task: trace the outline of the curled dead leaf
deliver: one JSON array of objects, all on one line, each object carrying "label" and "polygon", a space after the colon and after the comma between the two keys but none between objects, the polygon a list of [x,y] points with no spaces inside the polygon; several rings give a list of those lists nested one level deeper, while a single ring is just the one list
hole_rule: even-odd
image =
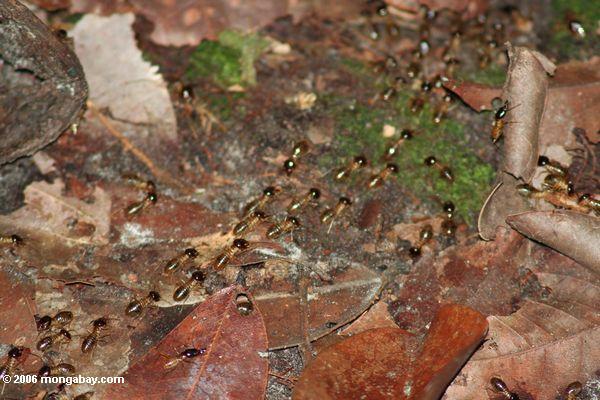
[{"label": "curled dead leaf", "polygon": [[534,240],[545,244],[577,261],[600,274],[600,218],[575,212],[554,210],[552,211],[535,211],[512,215],[507,218],[507,223],[524,235]]}]

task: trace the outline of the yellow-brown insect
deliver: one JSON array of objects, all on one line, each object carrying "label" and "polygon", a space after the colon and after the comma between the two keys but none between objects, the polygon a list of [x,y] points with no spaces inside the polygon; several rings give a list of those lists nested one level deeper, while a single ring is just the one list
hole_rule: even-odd
[{"label": "yellow-brown insect", "polygon": [[542,199],[550,203],[556,207],[571,209],[578,212],[587,213],[591,210],[581,203],[573,196],[568,195],[566,192],[556,192],[544,190],[539,190],[527,184],[518,184],[516,187],[518,193],[522,196],[534,199]]},{"label": "yellow-brown insect", "polygon": [[519,396],[517,394],[510,392],[507,385],[500,378],[496,377],[492,377],[490,380],[490,384],[491,384],[493,390],[498,393],[503,395],[507,400],[519,400]]},{"label": "yellow-brown insect", "polygon": [[235,255],[242,251],[247,250],[250,246],[249,242],[241,238],[236,238],[230,246],[226,247],[215,259],[213,264],[213,268],[218,271],[223,269],[227,265],[231,262]]},{"label": "yellow-brown insect", "polygon": [[398,173],[398,166],[392,163],[388,163],[379,173],[371,177],[368,183],[368,188],[373,188],[381,186],[386,179],[392,174]]},{"label": "yellow-brown insect", "polygon": [[292,151],[290,158],[286,159],[283,164],[283,169],[286,174],[289,175],[296,169],[298,160],[308,152],[310,148],[308,142],[302,141],[295,144]]},{"label": "yellow-brown insect", "polygon": [[55,365],[48,365],[46,364],[41,367],[38,373],[38,377],[59,376],[69,376],[75,374],[76,370],[74,366],[70,364],[66,363],[60,363]]},{"label": "yellow-brown insect", "polygon": [[337,204],[332,208],[327,209],[321,214],[320,219],[322,223],[332,222],[334,218],[341,214],[344,210],[352,204],[351,200],[346,197],[340,197]]},{"label": "yellow-brown insect", "polygon": [[389,160],[397,155],[401,146],[408,140],[411,140],[413,137],[413,131],[408,129],[403,129],[400,134],[400,137],[394,142],[387,147],[385,151],[384,158]]},{"label": "yellow-brown insect", "polygon": [[73,319],[73,313],[69,311],[60,311],[53,317],[46,315],[41,317],[35,316],[36,325],[38,332],[48,331],[54,324],[59,327],[63,327],[70,324]]},{"label": "yellow-brown insect", "polygon": [[151,192],[146,195],[143,200],[131,204],[125,209],[125,213],[128,218],[140,213],[143,210],[152,205],[156,203],[158,198],[156,193]]},{"label": "yellow-brown insect", "polygon": [[566,176],[551,175],[547,175],[542,183],[542,188],[545,190],[555,192],[562,192],[568,194],[566,195],[571,195],[575,192],[573,183],[567,180]]},{"label": "yellow-brown insect", "polygon": [[576,400],[578,396],[581,392],[583,388],[581,383],[577,381],[570,383],[566,388],[564,392],[566,397],[566,400]]},{"label": "yellow-brown insect", "polygon": [[262,209],[275,197],[275,195],[281,191],[281,189],[273,186],[269,186],[264,189],[262,195],[258,198],[246,205],[244,209],[244,216],[246,216],[253,212],[257,210]]},{"label": "yellow-brown insect", "polygon": [[553,175],[562,176],[567,176],[568,172],[566,168],[557,162],[551,160],[547,157],[542,155],[538,157],[537,165],[545,168],[548,173]]},{"label": "yellow-brown insect", "polygon": [[259,210],[256,210],[241,220],[233,229],[233,233],[236,237],[240,236],[244,233],[248,233],[252,231],[260,222],[266,220],[267,217],[265,213]]},{"label": "yellow-brown insect", "polygon": [[509,105],[508,100],[494,113],[494,120],[492,126],[491,137],[494,144],[499,140],[503,133],[504,128],[507,123],[505,119],[506,115],[510,110],[514,109],[514,107],[509,109]]},{"label": "yellow-brown insect", "polygon": [[17,368],[17,364],[24,355],[24,353],[29,350],[22,347],[13,347],[8,351],[5,362],[0,367],[0,380],[5,381],[5,377],[14,375]]},{"label": "yellow-brown insect", "polygon": [[282,222],[272,225],[268,230],[266,236],[269,239],[274,239],[279,237],[285,233],[290,232],[296,228],[300,227],[300,222],[296,217],[292,216],[288,216]]},{"label": "yellow-brown insect", "polygon": [[593,197],[589,194],[585,194],[581,195],[578,200],[578,204],[586,208],[590,211],[593,211],[595,214],[600,216],[600,200],[598,200]]},{"label": "yellow-brown insect", "polygon": [[426,166],[437,168],[440,172],[440,176],[444,179],[451,183],[454,181],[454,180],[453,174],[450,168],[442,164],[438,161],[436,157],[432,156],[426,158],[424,162]]},{"label": "yellow-brown insect", "polygon": [[58,332],[44,337],[38,341],[36,346],[37,350],[44,352],[51,349],[54,345],[64,343],[70,343],[72,338],[70,332],[65,329],[60,329]]},{"label": "yellow-brown insect", "polygon": [[15,247],[23,244],[23,239],[18,235],[14,234],[12,235],[0,235],[0,244],[3,245],[10,245]]},{"label": "yellow-brown insect", "polygon": [[128,183],[138,189],[143,191],[147,193],[156,192],[156,188],[155,183],[151,180],[147,180],[143,179],[137,175],[133,174],[124,174],[123,177]]},{"label": "yellow-brown insect", "polygon": [[409,253],[412,258],[417,258],[421,255],[422,251],[421,250],[424,245],[432,239],[433,235],[433,228],[430,224],[426,224],[420,231],[419,238],[418,242],[409,248]]},{"label": "yellow-brown insect", "polygon": [[92,351],[97,345],[100,340],[100,335],[102,331],[108,329],[108,317],[102,317],[92,321],[92,331],[86,336],[82,342],[81,349],[82,353],[88,353]]},{"label": "yellow-brown insect", "polygon": [[167,360],[163,366],[164,370],[170,370],[176,367],[182,363],[180,362],[188,361],[193,358],[197,357],[206,353],[206,349],[187,348],[175,356],[171,357],[167,357]]},{"label": "yellow-brown insect", "polygon": [[299,198],[295,199],[291,201],[287,208],[287,212],[290,214],[294,214],[298,212],[304,208],[309,204],[314,201],[319,199],[321,194],[320,190],[316,188],[311,188],[305,195]]},{"label": "yellow-brown insect", "polygon": [[125,310],[125,314],[130,317],[138,317],[142,315],[142,313],[146,307],[152,303],[156,303],[156,302],[160,301],[161,297],[159,293],[155,291],[150,291],[146,296],[140,299],[135,299],[130,302],[127,306]]},{"label": "yellow-brown insect", "polygon": [[189,279],[176,289],[173,295],[173,300],[177,302],[185,300],[190,294],[195,287],[204,283],[205,279],[205,274],[199,270],[195,270],[192,274]]},{"label": "yellow-brown insect", "polygon": [[195,259],[199,255],[198,251],[194,248],[186,248],[183,253],[178,256],[171,259],[167,262],[164,268],[164,273],[168,274],[173,272],[177,270],[180,266],[184,264],[186,261]]},{"label": "yellow-brown insect", "polygon": [[338,170],[335,175],[335,180],[344,180],[348,178],[352,173],[360,169],[365,167],[367,164],[367,160],[364,156],[360,155],[353,158],[353,160],[345,167]]},{"label": "yellow-brown insect", "polygon": [[433,118],[433,122],[437,124],[441,123],[441,122],[447,115],[450,106],[452,102],[452,96],[449,94],[445,94],[443,97],[441,102],[439,102],[434,112]]}]

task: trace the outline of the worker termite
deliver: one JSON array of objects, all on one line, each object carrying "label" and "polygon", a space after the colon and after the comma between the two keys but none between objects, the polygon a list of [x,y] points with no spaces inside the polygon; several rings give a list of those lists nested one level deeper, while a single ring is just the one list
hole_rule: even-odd
[{"label": "worker termite", "polygon": [[95,349],[99,342],[101,338],[100,334],[107,329],[109,322],[107,317],[101,317],[91,322],[92,326],[92,330],[83,340],[81,345],[81,349],[82,353],[89,353]]},{"label": "worker termite", "polygon": [[140,190],[142,190],[147,193],[155,192],[156,188],[155,183],[151,180],[146,180],[134,174],[124,174],[123,177],[129,184]]},{"label": "worker termite", "polygon": [[581,383],[577,381],[570,383],[566,388],[564,392],[566,400],[576,400],[576,399],[581,392],[583,388]]},{"label": "worker termite", "polygon": [[550,174],[560,176],[567,176],[567,169],[555,161],[551,161],[548,157],[542,155],[538,157],[537,165],[546,169]]},{"label": "worker termite", "polygon": [[573,19],[569,19],[567,22],[568,28],[571,33],[575,36],[580,39],[584,39],[586,35],[586,33],[585,29],[580,21]]},{"label": "worker termite", "polygon": [[238,312],[243,316],[247,316],[251,314],[254,308],[252,303],[248,296],[242,293],[237,295],[235,301]]},{"label": "worker termite", "polygon": [[288,216],[282,221],[278,223],[271,226],[266,233],[266,237],[269,239],[275,239],[279,237],[285,233],[290,232],[299,227],[300,227],[300,222],[296,217],[292,216]]},{"label": "worker termite", "polygon": [[65,329],[60,329],[58,332],[44,337],[37,342],[36,346],[37,350],[44,352],[50,349],[55,345],[65,343],[70,343],[72,339],[70,332]]},{"label": "worker termite", "polygon": [[13,234],[11,235],[0,235],[0,245],[10,245],[15,247],[23,244],[23,240],[19,235]]},{"label": "worker termite", "polygon": [[398,166],[392,163],[388,163],[379,173],[371,177],[368,183],[368,188],[373,188],[381,186],[385,180],[392,174],[398,173]]},{"label": "worker termite", "polygon": [[69,311],[59,311],[53,318],[48,315],[42,316],[43,317],[34,316],[38,332],[48,331],[54,324],[59,327],[63,327],[71,323],[73,319],[73,313]]},{"label": "worker termite", "polygon": [[567,180],[565,176],[547,175],[542,183],[542,188],[547,191],[560,192],[566,193],[567,195],[571,195],[575,192],[573,183]]},{"label": "worker termite", "polygon": [[75,374],[76,370],[74,366],[70,364],[66,363],[59,363],[55,365],[44,364],[40,369],[38,373],[38,377],[61,376],[69,376]]},{"label": "worker termite", "polygon": [[454,202],[448,201],[443,204],[443,210],[445,214],[445,217],[441,224],[441,229],[443,234],[450,237],[454,237],[456,230],[456,225],[453,219],[455,208]]},{"label": "worker termite", "polygon": [[286,174],[289,175],[296,169],[297,165],[297,161],[308,152],[309,148],[308,142],[302,141],[295,144],[292,151],[292,155],[287,159],[283,162],[283,168]]},{"label": "worker termite", "polygon": [[198,251],[194,248],[186,248],[183,253],[178,256],[171,259],[167,262],[164,268],[164,273],[170,273],[175,271],[184,263],[189,260],[193,260],[199,255]]},{"label": "worker termite", "polygon": [[395,88],[393,87],[389,87],[385,89],[384,90],[381,94],[381,96],[382,100],[386,101],[386,102],[390,100],[395,96],[397,92]]},{"label": "worker termite", "polygon": [[452,102],[452,96],[449,94],[445,94],[447,95],[444,95],[441,102],[439,102],[435,110],[434,109],[433,121],[434,123],[439,124],[447,115],[450,105]]},{"label": "worker termite", "polygon": [[267,218],[266,214],[260,210],[256,210],[251,213],[240,221],[233,229],[233,233],[236,237],[241,235],[244,233],[248,233],[252,231],[260,222],[266,220]]},{"label": "worker termite", "polygon": [[242,251],[246,250],[251,246],[247,240],[240,238],[236,238],[230,246],[226,247],[215,259],[213,264],[213,268],[218,271],[223,269],[227,265],[228,265],[235,255]]},{"label": "worker termite", "polygon": [[581,195],[578,200],[578,204],[586,208],[590,211],[593,211],[596,215],[600,215],[600,200],[595,199],[591,195],[586,193]]},{"label": "worker termite", "polygon": [[161,297],[159,293],[155,291],[150,291],[146,296],[140,299],[135,299],[130,302],[126,307],[125,314],[130,317],[138,317],[142,315],[142,313],[147,306],[153,303],[155,303],[161,300]]},{"label": "worker termite", "polygon": [[199,285],[203,284],[205,280],[205,274],[199,270],[195,270],[187,280],[181,286],[177,287],[173,295],[173,300],[177,302],[185,300],[191,293],[194,288]]},{"label": "worker termite", "polygon": [[436,168],[440,171],[440,176],[444,179],[451,183],[454,181],[454,177],[452,172],[450,168],[440,163],[439,162],[434,156],[428,156],[424,161],[425,165]]},{"label": "worker termite", "polygon": [[420,76],[421,72],[421,66],[417,63],[413,62],[408,65],[408,66],[406,70],[407,77],[410,79],[415,79]]},{"label": "worker termite", "polygon": [[269,186],[264,189],[262,195],[245,206],[244,211],[244,217],[251,213],[257,210],[264,208],[266,204],[272,200],[277,193],[282,190],[273,186]]},{"label": "worker termite", "polygon": [[507,123],[504,118],[505,118],[507,113],[511,110],[518,106],[515,106],[509,109],[509,103],[507,99],[502,106],[497,109],[494,115],[494,120],[492,126],[491,136],[493,143],[496,143],[500,138],[502,136],[504,127]]},{"label": "worker termite", "polygon": [[321,194],[320,190],[316,188],[310,188],[308,192],[303,196],[299,198],[292,200],[288,206],[287,211],[290,215],[298,212],[304,208],[312,202],[319,199]]},{"label": "worker termite", "polygon": [[416,97],[409,100],[409,108],[411,112],[415,113],[420,112],[423,108],[425,104],[425,100],[420,97]]},{"label": "worker termite", "polygon": [[187,348],[175,356],[167,357],[167,360],[162,367],[166,370],[170,370],[178,366],[181,362],[188,361],[194,358],[205,354],[206,349],[202,348],[201,349],[195,348]]},{"label": "worker termite", "polygon": [[340,197],[337,204],[332,208],[327,209],[321,214],[320,219],[322,223],[326,223],[332,221],[336,217],[341,214],[344,210],[352,204],[351,200],[346,197]]},{"label": "worker termite", "polygon": [[6,382],[5,377],[11,377],[15,372],[17,368],[17,365],[27,349],[20,347],[12,347],[8,352],[5,361],[0,368],[0,380]]},{"label": "worker termite", "polygon": [[414,259],[418,258],[422,252],[422,248],[426,243],[430,241],[433,236],[433,228],[430,224],[426,224],[426,225],[422,227],[419,234],[419,238],[418,242],[409,248],[409,255]]},{"label": "worker termite", "polygon": [[390,159],[397,155],[400,148],[405,142],[405,141],[409,140],[413,138],[413,131],[407,129],[403,129],[400,134],[400,137],[394,142],[386,148],[384,156],[385,159]]},{"label": "worker termite", "polygon": [[494,391],[503,395],[506,399],[511,400],[519,400],[519,396],[517,394],[510,392],[507,385],[500,378],[496,377],[492,377],[490,380],[490,383]]},{"label": "worker termite", "polygon": [[135,202],[126,207],[125,211],[126,217],[130,217],[141,212],[144,209],[156,203],[158,198],[156,193],[151,192],[146,195],[142,201]]},{"label": "worker termite", "polygon": [[365,167],[367,164],[367,160],[364,156],[360,155],[353,158],[353,160],[345,167],[338,170],[335,175],[335,180],[342,180],[346,179],[354,172],[360,169]]}]

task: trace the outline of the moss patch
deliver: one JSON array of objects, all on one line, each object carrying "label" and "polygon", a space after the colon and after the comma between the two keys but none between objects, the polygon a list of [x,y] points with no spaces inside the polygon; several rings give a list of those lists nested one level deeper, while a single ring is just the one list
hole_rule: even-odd
[{"label": "moss patch", "polygon": [[268,42],[256,34],[244,35],[234,31],[224,31],[219,36],[219,41],[204,40],[194,51],[190,57],[190,64],[184,76],[190,81],[199,76],[212,78],[219,86],[228,87],[234,85],[256,85],[256,71],[253,64],[267,47]]},{"label": "moss patch", "polygon": [[[394,125],[398,130],[406,128],[414,129],[418,132],[413,139],[403,145],[397,157],[393,160],[399,167],[398,182],[411,191],[424,202],[432,202],[434,197],[438,196],[443,200],[452,200],[457,206],[457,211],[469,224],[473,224],[494,176],[493,168],[479,159],[465,139],[464,126],[454,120],[446,120],[438,125],[433,122],[433,112],[427,104],[420,113],[413,114],[409,109],[409,93],[402,92],[394,101],[389,103],[379,102],[373,106],[356,102],[352,100],[328,95],[320,96],[326,107],[334,116],[336,121],[336,135],[332,144],[341,157],[347,158],[354,155],[363,154],[368,157],[375,169],[383,167],[382,154],[390,141],[381,135],[384,124]],[[455,179],[455,183],[449,183],[439,177],[439,170],[424,165],[424,159],[431,155],[436,156],[439,161],[452,169]],[[321,163],[336,163],[334,158],[326,158]],[[326,168],[331,168],[336,165],[322,165]]]},{"label": "moss patch", "polygon": [[467,81],[472,82],[494,86],[500,86],[504,84],[506,77],[506,72],[505,68],[495,63],[494,63],[484,69],[478,69],[474,71],[459,71],[457,78]]},{"label": "moss patch", "polygon": [[[552,5],[554,13],[554,21],[552,27],[553,34],[549,43],[549,49],[555,51],[561,59],[586,59],[600,51],[600,37],[594,33],[600,20],[600,7],[594,7],[589,0],[552,0]],[[575,37],[569,30],[566,19],[566,15],[570,13],[583,25],[587,36],[583,39]]]}]

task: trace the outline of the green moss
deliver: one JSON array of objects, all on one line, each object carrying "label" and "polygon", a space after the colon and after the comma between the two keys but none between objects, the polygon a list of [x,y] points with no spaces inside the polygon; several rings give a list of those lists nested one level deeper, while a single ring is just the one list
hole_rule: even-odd
[{"label": "green moss", "polygon": [[[358,154],[365,154],[379,169],[383,164],[381,157],[389,141],[382,136],[383,124],[390,124],[398,129],[411,128],[418,132],[413,139],[404,144],[395,160],[399,167],[398,182],[404,186],[425,202],[432,202],[434,197],[438,196],[443,200],[452,200],[457,206],[457,213],[471,224],[480,208],[494,176],[493,168],[479,159],[466,141],[464,134],[464,126],[454,120],[447,120],[438,125],[433,122],[433,112],[427,104],[420,113],[414,114],[409,110],[409,94],[403,91],[391,104],[381,102],[373,106],[358,104],[343,98],[321,96],[335,117],[337,130],[333,145],[343,159]],[[449,183],[441,178],[437,169],[425,166],[424,159],[432,155],[452,169],[455,179],[454,183]],[[326,161],[336,164],[324,166],[328,169],[340,164],[333,158]]]},{"label": "green moss", "polygon": [[269,43],[256,34],[243,35],[234,31],[225,31],[220,34],[218,42],[205,40],[193,52],[190,57],[190,64],[185,74],[187,79],[191,80],[199,76],[212,78],[218,84],[224,87],[235,85],[256,85],[256,74],[254,63]]},{"label": "green moss", "polygon": [[457,78],[467,81],[472,82],[493,86],[500,86],[504,84],[506,77],[506,71],[504,67],[494,63],[483,69],[478,69],[475,71],[459,71]]},{"label": "green moss", "polygon": [[[552,5],[554,13],[554,21],[552,27],[553,34],[550,39],[548,48],[556,52],[560,59],[567,59],[571,58],[580,59],[586,59],[600,51],[600,37],[594,33],[600,20],[600,7],[594,7],[589,0],[552,0]],[[573,15],[583,26],[587,34],[584,39],[576,38],[569,30],[565,17],[570,14]]]}]

